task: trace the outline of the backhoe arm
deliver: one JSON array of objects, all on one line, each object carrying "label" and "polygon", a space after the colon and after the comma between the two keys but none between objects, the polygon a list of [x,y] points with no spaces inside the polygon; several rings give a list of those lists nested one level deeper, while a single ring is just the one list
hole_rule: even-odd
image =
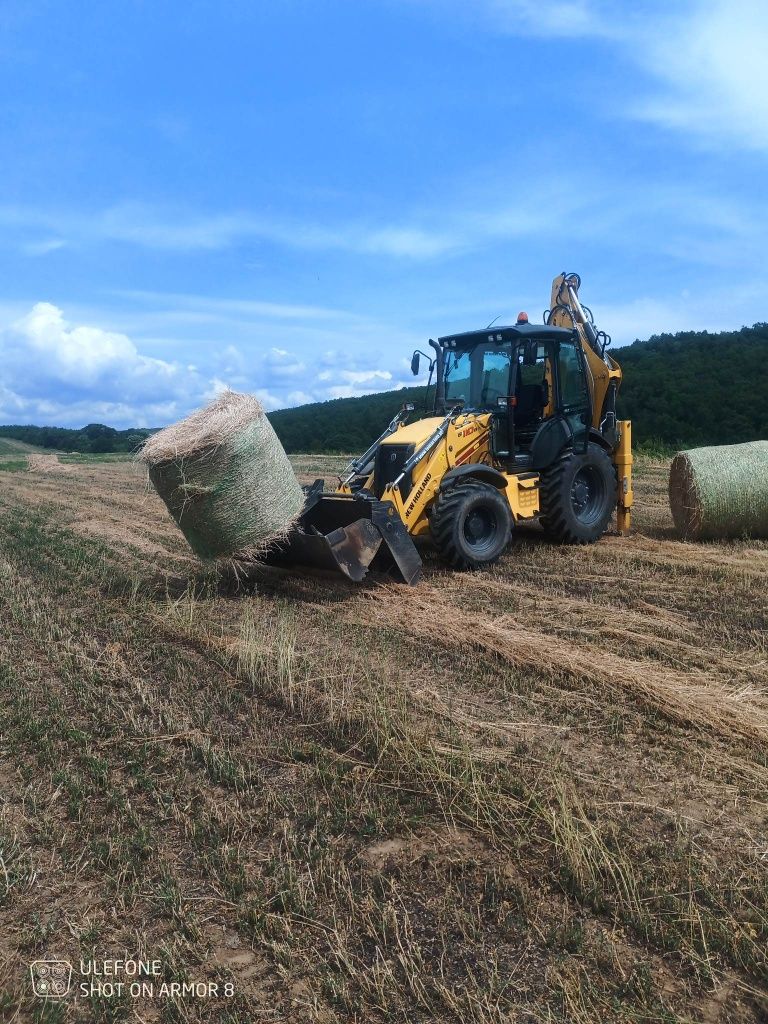
[{"label": "backhoe arm", "polygon": [[610,336],[596,328],[590,309],[581,303],[578,294],[581,281],[579,275],[574,273],[562,273],[555,278],[552,285],[550,309],[545,316],[545,323],[576,330],[585,356],[592,407],[592,426],[610,443],[618,481],[617,508],[617,526],[620,533],[628,532],[631,522],[631,509],[633,501],[632,480],[631,422],[616,420],[616,400],[622,377],[620,365],[605,351],[610,344]]}]

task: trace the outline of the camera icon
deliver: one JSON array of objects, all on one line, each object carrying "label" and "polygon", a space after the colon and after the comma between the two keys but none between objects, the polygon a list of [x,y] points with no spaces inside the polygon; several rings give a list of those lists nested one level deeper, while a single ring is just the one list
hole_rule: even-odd
[{"label": "camera icon", "polygon": [[38,960],[30,964],[33,991],[34,995],[43,998],[63,998],[68,994],[71,984],[72,966],[68,961],[58,960]]}]

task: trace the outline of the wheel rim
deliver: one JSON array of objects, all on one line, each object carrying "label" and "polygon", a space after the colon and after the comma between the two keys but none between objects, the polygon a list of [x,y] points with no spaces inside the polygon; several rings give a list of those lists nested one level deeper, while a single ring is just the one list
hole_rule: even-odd
[{"label": "wheel rim", "polygon": [[465,518],[463,526],[464,541],[476,556],[493,547],[498,527],[497,517],[492,509],[486,506],[478,506],[469,510]]},{"label": "wheel rim", "polygon": [[572,508],[575,516],[581,524],[590,525],[598,521],[603,513],[605,502],[605,482],[602,476],[595,467],[587,466],[582,468],[575,474],[571,487],[570,496]]}]

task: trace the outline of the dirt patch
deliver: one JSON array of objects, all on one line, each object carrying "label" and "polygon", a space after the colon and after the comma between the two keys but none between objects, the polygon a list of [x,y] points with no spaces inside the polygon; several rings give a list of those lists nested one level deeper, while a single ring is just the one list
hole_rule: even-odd
[{"label": "dirt patch", "polygon": [[487,850],[487,846],[480,837],[465,830],[448,827],[418,834],[394,837],[378,841],[365,848],[360,855],[362,861],[378,871],[407,866],[425,858],[429,859],[430,863],[445,865],[453,862],[466,860]]}]

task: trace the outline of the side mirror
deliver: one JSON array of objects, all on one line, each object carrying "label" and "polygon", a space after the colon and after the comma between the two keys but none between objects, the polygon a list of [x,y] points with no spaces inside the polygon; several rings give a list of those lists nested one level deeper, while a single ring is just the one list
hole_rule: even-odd
[{"label": "side mirror", "polygon": [[413,354],[411,362],[411,371],[414,376],[418,375],[419,371],[420,361],[420,354],[417,350]]}]

